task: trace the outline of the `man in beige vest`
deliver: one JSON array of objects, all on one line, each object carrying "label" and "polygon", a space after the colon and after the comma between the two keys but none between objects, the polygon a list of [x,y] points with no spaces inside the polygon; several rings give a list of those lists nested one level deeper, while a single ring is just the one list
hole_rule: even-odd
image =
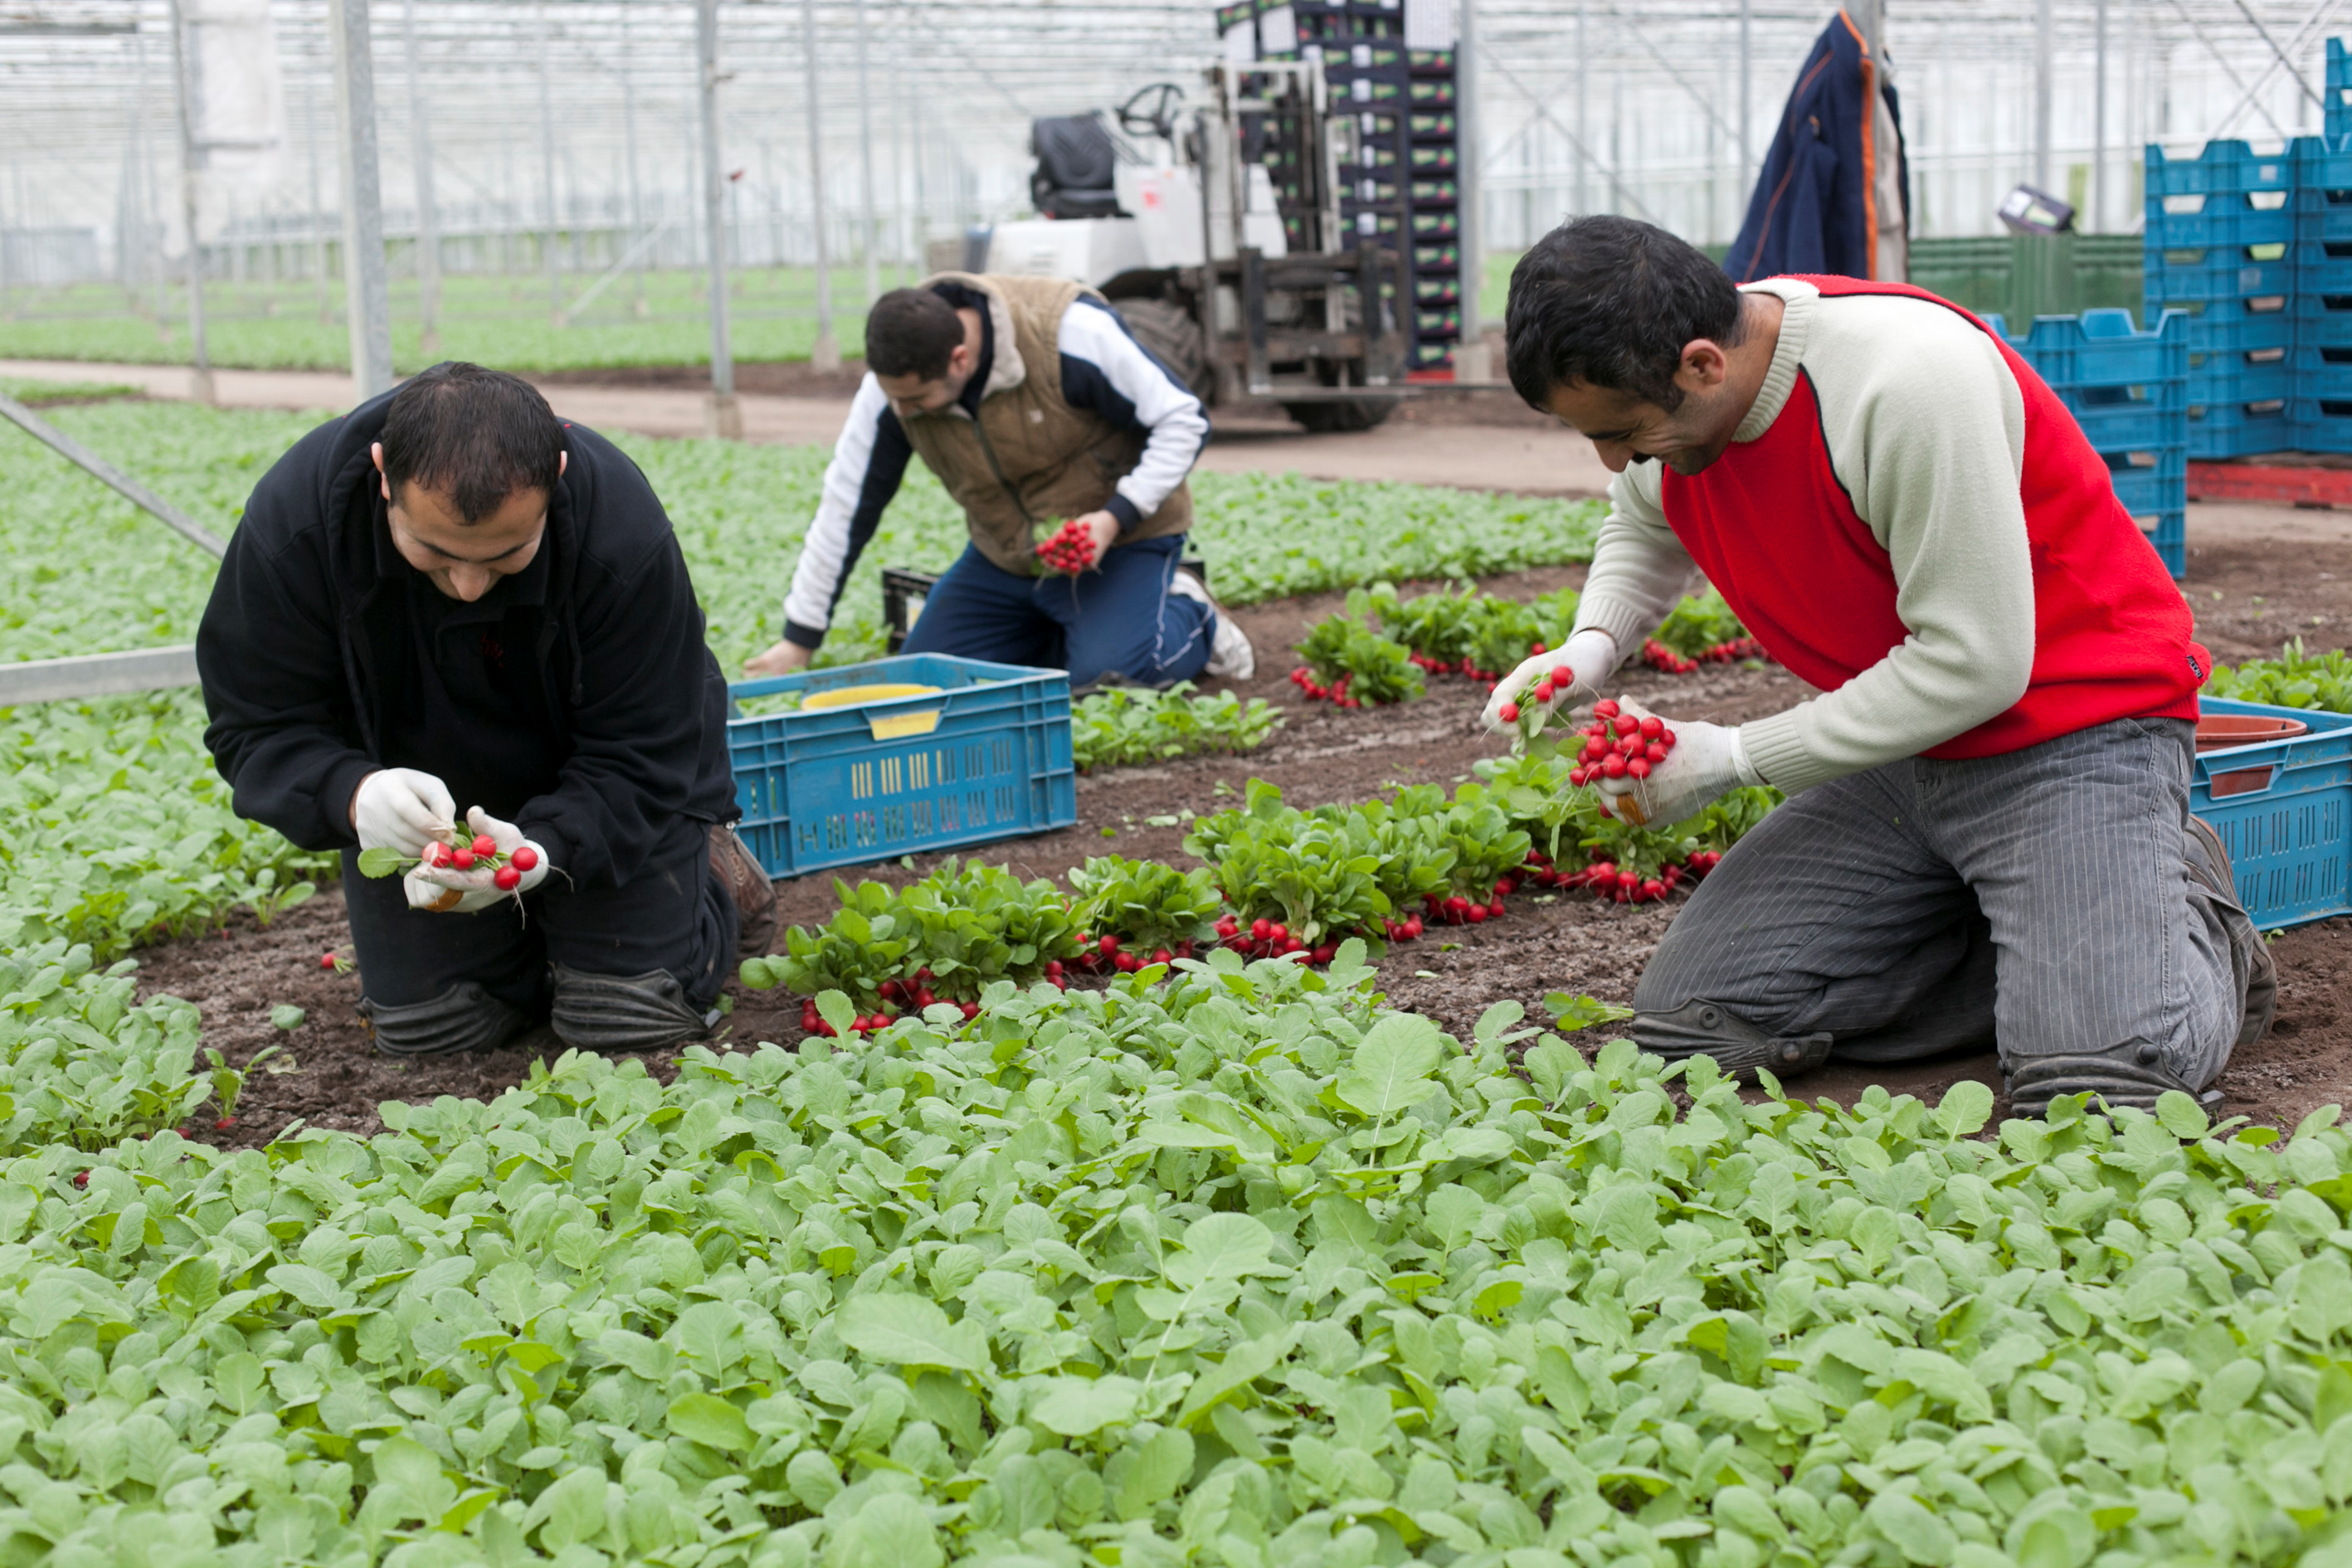
[{"label": "man in beige vest", "polygon": [[[916,454],[966,511],[971,543],[931,592],[904,649],[1066,669],[1080,685],[1108,677],[1156,687],[1202,674],[1248,679],[1255,661],[1246,636],[1179,563],[1192,507],[1185,479],[1209,433],[1201,400],[1136,342],[1106,300],[1078,283],[1041,278],[949,273],[881,297],[869,314],[866,332],[868,367],[829,466],[785,603],[783,638],[746,665],[754,676],[803,668],[826,634],[846,580]],[[1035,548],[1073,519],[1091,536],[1094,563],[1075,576],[1047,570]]]}]

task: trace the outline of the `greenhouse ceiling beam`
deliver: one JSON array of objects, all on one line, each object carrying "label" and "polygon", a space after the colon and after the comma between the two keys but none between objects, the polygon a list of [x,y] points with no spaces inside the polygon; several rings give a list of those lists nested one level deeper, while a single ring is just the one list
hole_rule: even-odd
[{"label": "greenhouse ceiling beam", "polygon": [[[2284,66],[2302,95],[2325,111],[2325,104],[2290,58],[2287,52],[2280,47],[2269,31],[2243,0],[2235,0],[2237,8],[2253,27],[2273,54],[2273,65]],[[2264,79],[2269,75],[2269,68],[2265,68]]]},{"label": "greenhouse ceiling beam", "polygon": [[[2231,83],[2251,99],[2255,95],[2194,16],[2190,12],[2183,0],[2171,0],[2172,6],[2188,24],[2198,41],[2229,78]],[[2255,110],[2270,127],[2273,134],[2283,137],[2289,135],[2265,108],[2256,101],[2254,105]]]},{"label": "greenhouse ceiling beam", "polygon": [[2273,58],[2238,102],[2217,124],[2214,134],[2222,136],[2252,102],[2255,97],[2267,88],[2273,75],[2284,66],[2292,72],[2293,67],[2287,56],[2305,47],[2312,32],[2323,32],[2332,20],[2339,0],[2319,0],[2298,26],[2285,52],[2273,50]]}]

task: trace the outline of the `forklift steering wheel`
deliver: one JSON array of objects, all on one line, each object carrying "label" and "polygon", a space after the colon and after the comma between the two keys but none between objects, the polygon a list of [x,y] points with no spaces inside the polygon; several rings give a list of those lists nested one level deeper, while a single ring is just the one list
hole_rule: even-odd
[{"label": "forklift steering wheel", "polygon": [[[1184,97],[1182,87],[1173,82],[1160,82],[1141,88],[1115,110],[1121,129],[1132,135],[1150,134],[1172,142],[1175,133],[1175,109]],[[1140,107],[1148,98],[1151,100],[1148,109]]]}]

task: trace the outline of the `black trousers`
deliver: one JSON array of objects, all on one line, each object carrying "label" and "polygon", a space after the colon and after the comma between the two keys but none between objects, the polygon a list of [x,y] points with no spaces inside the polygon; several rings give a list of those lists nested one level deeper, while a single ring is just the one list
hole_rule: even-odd
[{"label": "black trousers", "polygon": [[378,1006],[403,1006],[428,1001],[467,980],[539,1020],[548,1016],[552,1000],[551,964],[586,974],[635,977],[659,971],[674,975],[693,1007],[708,1009],[725,982],[736,943],[740,919],[729,888],[709,868],[709,823],[679,816],[669,820],[651,858],[633,880],[621,888],[574,889],[555,869],[518,906],[510,900],[474,913],[431,913],[409,909],[399,878],[366,879],[357,872],[357,850],[343,851],[343,879],[363,995]]}]

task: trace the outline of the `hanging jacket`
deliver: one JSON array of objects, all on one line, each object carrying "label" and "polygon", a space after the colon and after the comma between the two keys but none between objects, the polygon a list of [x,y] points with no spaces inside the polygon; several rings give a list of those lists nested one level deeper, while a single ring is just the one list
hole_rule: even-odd
[{"label": "hanging jacket", "polygon": [[1906,277],[1907,176],[1896,93],[1852,19],[1841,10],[1815,43],[1801,69],[1766,156],[1743,226],[1723,265],[1737,283],[1781,275],[1832,275],[1901,281]]},{"label": "hanging jacket", "polygon": [[[484,645],[502,664],[498,684],[513,698],[514,728],[544,738],[550,788],[519,802],[467,801],[514,821],[579,888],[623,887],[642,868],[662,822],[677,816],[728,822],[739,816],[724,730],[728,699],[681,552],[660,502],[632,459],[592,431],[568,424],[569,464],[551,500],[541,563],[499,584],[505,612]],[[361,778],[389,765],[457,774],[472,761],[461,735],[448,757],[401,754],[427,726],[406,712],[419,679],[410,581],[419,575],[390,544],[371,447],[382,435],[390,393],[306,435],[260,479],[220,568],[195,643],[210,722],[205,740],[242,816],[271,826],[307,850],[340,849],[357,841],[347,812]],[[489,739],[511,748],[511,731]]]}]

